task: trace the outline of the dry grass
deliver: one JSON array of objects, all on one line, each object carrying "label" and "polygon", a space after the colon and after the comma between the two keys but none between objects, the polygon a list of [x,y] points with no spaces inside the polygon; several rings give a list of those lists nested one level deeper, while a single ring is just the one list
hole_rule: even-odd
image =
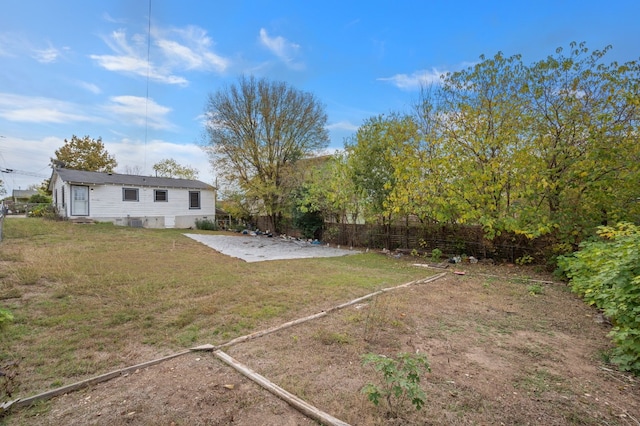
[{"label": "dry grass", "polygon": [[[386,293],[368,301],[293,329],[284,329],[265,339],[249,342],[229,348],[228,352],[277,383],[351,425],[422,425],[517,424],[636,425],[640,407],[636,380],[630,377],[612,378],[602,374],[598,353],[608,347],[607,330],[592,320],[592,310],[559,285],[547,285],[542,295],[530,294],[526,283],[515,280],[495,279],[487,287],[480,276],[471,273],[463,277],[451,275],[433,282]],[[404,410],[401,418],[389,418],[384,406],[374,407],[360,391],[366,383],[375,383],[382,378],[371,368],[362,365],[362,355],[369,352],[390,356],[403,352],[427,354],[433,372],[422,378],[427,397],[425,408],[418,412],[409,407]]]},{"label": "dry grass", "polygon": [[[5,239],[0,245],[0,305],[13,313],[15,320],[0,332],[0,364],[17,360],[19,369],[13,396],[23,397],[121,367],[137,363],[203,343],[217,344],[250,332],[305,315],[367,293],[375,289],[412,280],[427,273],[372,254],[366,254],[337,258],[266,262],[249,264],[220,254],[182,235],[180,230],[152,230],[115,227],[109,224],[81,225],[37,219],[10,219],[5,222]],[[344,336],[326,334],[319,338],[339,342]],[[0,395],[0,401],[8,399],[8,395]]]},{"label": "dry grass", "polygon": [[[304,400],[352,425],[513,424],[639,425],[640,412],[639,381],[605,364],[610,326],[596,322],[597,312],[568,291],[565,285],[539,283],[534,292],[526,276],[549,279],[530,267],[468,265],[455,265],[466,275],[450,274],[438,280],[397,289],[308,322],[224,349],[228,354]],[[394,260],[378,254],[248,264],[218,254],[173,230],[142,230],[101,225],[84,226],[28,220],[23,222],[8,221],[6,239],[0,246],[0,306],[11,309],[16,319],[0,333],[0,363],[19,360],[16,396],[27,395],[203,343],[220,343],[240,335],[324,310],[373,291],[429,275],[430,271],[409,266],[414,260]],[[11,414],[4,419],[16,425],[153,424],[311,424],[310,420],[289,411],[272,396],[241,378],[210,355],[199,351]],[[398,352],[425,353],[433,371],[422,378],[428,401],[420,412],[408,408],[392,419],[383,407],[374,407],[361,392],[364,385],[381,379],[371,367],[362,365],[362,354],[370,353],[395,356]]]}]

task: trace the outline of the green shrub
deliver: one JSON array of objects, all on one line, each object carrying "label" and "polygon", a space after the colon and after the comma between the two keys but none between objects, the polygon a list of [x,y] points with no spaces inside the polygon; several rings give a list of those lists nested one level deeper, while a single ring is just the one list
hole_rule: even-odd
[{"label": "green shrub", "polygon": [[580,250],[572,255],[558,258],[558,265],[571,282],[572,290],[583,297],[586,302],[602,310],[611,320],[614,326],[610,335],[616,345],[611,360],[623,370],[640,374],[640,227],[629,223],[621,223],[614,227],[604,226],[598,228],[599,239],[581,244]]},{"label": "green shrub", "polygon": [[39,193],[31,196],[28,201],[29,204],[50,204],[52,201],[51,197],[48,196],[44,194]]},{"label": "green shrub", "polygon": [[202,230],[209,230],[213,231],[218,230],[217,225],[214,221],[207,219],[196,219],[195,224],[197,229]]},{"label": "green shrub", "polygon": [[422,354],[399,353],[396,359],[376,354],[371,353],[363,355],[363,365],[371,364],[376,371],[382,373],[381,385],[366,384],[362,391],[373,404],[378,406],[381,400],[386,402],[389,416],[397,417],[408,399],[416,410],[420,410],[426,402],[426,394],[420,386],[420,379],[421,373],[431,372],[426,356]]},{"label": "green shrub", "polygon": [[542,286],[539,284],[535,284],[527,286],[527,290],[530,295],[538,295],[543,294],[544,290]]},{"label": "green shrub", "polygon": [[310,239],[315,238],[318,231],[321,230],[324,224],[324,219],[322,215],[319,211],[302,211],[296,208],[293,212],[293,227],[301,232],[302,236],[306,239]]},{"label": "green shrub", "polygon": [[32,206],[28,212],[28,216],[31,217],[56,218],[57,217],[55,207],[50,204],[37,204],[39,205]]},{"label": "green shrub", "polygon": [[522,266],[522,265],[526,265],[532,263],[534,259],[533,258],[533,257],[527,254],[524,255],[516,259],[515,258],[515,263]]},{"label": "green shrub", "polygon": [[434,262],[438,262],[443,254],[441,250],[437,248],[434,248],[431,253],[431,257]]}]

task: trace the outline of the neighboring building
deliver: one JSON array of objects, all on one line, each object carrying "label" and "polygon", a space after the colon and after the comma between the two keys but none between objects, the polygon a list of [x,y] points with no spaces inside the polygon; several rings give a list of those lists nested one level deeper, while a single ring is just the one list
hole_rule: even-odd
[{"label": "neighboring building", "polygon": [[4,214],[24,214],[28,209],[28,202],[31,197],[39,193],[35,190],[17,190],[13,189],[12,192],[11,197],[5,198],[3,202],[3,207]]},{"label": "neighboring building", "polygon": [[82,171],[62,168],[54,168],[49,186],[52,193],[53,203],[61,217],[72,219],[92,219],[97,221],[112,222],[117,225],[154,228],[190,228],[195,226],[196,220],[212,220],[215,224],[215,208],[216,188],[203,182],[194,180]]},{"label": "neighboring building", "polygon": [[35,190],[15,190],[15,188],[12,192],[12,199],[14,203],[27,203],[31,197],[31,196],[36,195],[39,193]]},{"label": "neighboring building", "polygon": [[227,230],[231,229],[232,223],[232,218],[230,214],[225,211],[221,209],[216,207],[216,213],[217,225],[219,229],[223,230]]}]

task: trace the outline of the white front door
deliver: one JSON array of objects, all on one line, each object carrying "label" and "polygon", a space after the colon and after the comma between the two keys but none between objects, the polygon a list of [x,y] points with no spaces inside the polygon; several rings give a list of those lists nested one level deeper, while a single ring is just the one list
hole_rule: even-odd
[{"label": "white front door", "polygon": [[89,188],[86,186],[79,186],[71,185],[71,216],[89,216]]}]

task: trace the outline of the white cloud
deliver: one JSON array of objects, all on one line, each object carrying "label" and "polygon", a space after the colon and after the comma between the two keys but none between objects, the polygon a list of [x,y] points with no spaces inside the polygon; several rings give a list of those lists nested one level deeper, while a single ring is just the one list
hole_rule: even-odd
[{"label": "white cloud", "polygon": [[[61,138],[47,137],[40,139],[26,139],[9,136],[0,138],[0,168],[5,169],[12,169],[17,172],[11,173],[2,173],[0,177],[3,181],[6,192],[10,195],[14,189],[25,189],[29,186],[39,184],[51,175],[51,170],[49,166],[50,161],[50,157],[54,156],[55,150],[62,146],[64,142]],[[27,172],[30,174],[35,174],[40,176],[32,176],[20,172]]]},{"label": "white cloud", "polygon": [[104,38],[105,42],[117,55],[90,55],[90,58],[94,60],[102,67],[110,71],[129,73],[151,79],[155,81],[168,84],[187,85],[188,81],[183,77],[174,75],[170,70],[156,67],[152,62],[147,60],[147,49],[142,36],[136,36],[132,37],[133,44],[128,43],[125,30],[119,30],[112,32],[109,38]]},{"label": "white cloud", "polygon": [[116,115],[121,123],[131,123],[138,126],[143,127],[147,125],[152,128],[166,130],[175,127],[166,117],[172,109],[158,104],[151,99],[134,96],[115,96],[110,98],[111,103],[104,106],[105,110]]},{"label": "white cloud", "polygon": [[[452,71],[448,70],[442,71],[434,67],[430,70],[422,70],[416,71],[410,75],[406,74],[397,74],[391,77],[383,78],[378,78],[379,81],[388,81],[397,87],[404,90],[416,90],[431,84],[441,84],[443,76]],[[457,66],[453,67],[453,71],[467,69],[475,66],[478,62],[470,62],[466,61],[458,64]]]},{"label": "white cloud", "polygon": [[76,84],[83,89],[88,91],[94,94],[98,94],[102,93],[102,90],[96,85],[95,84],[79,80],[75,82],[77,83]]},{"label": "white cloud", "polygon": [[171,57],[176,62],[181,62],[188,69],[195,69],[202,66],[203,58],[199,55],[195,54],[195,52],[187,47],[171,40],[158,40],[157,43],[167,57]]},{"label": "white cloud", "polygon": [[430,84],[438,84],[441,80],[441,75],[446,73],[433,68],[432,70],[422,70],[414,72],[410,75],[406,74],[397,74],[391,77],[383,78],[378,78],[379,81],[388,81],[397,87],[404,90],[415,90]]},{"label": "white cloud", "polygon": [[270,37],[265,29],[261,27],[259,34],[259,41],[264,46],[287,65],[288,67],[296,70],[300,70],[304,69],[304,64],[300,62],[295,62],[294,59],[300,47],[300,45],[291,42],[280,36],[274,37]]},{"label": "white cloud", "polygon": [[41,63],[53,63],[61,56],[62,51],[69,50],[69,48],[65,47],[61,49],[54,47],[50,42],[46,42],[47,46],[46,48],[38,48],[29,40],[20,34],[14,33],[0,33],[0,56],[15,57],[26,54],[35,60]]},{"label": "white cloud", "polygon": [[139,141],[134,141],[124,138],[119,141],[113,142],[105,142],[105,147],[108,152],[115,157],[118,163],[117,172],[124,172],[127,167],[132,169],[136,168],[142,171],[142,174],[153,175],[153,165],[164,159],[171,158],[177,161],[179,164],[195,168],[199,173],[198,179],[207,183],[213,183],[214,179],[214,175],[207,156],[201,148],[194,144],[179,144],[162,140],[152,140],[146,143]]},{"label": "white cloud", "polygon": [[[142,174],[153,175],[152,165],[164,159],[172,158],[182,165],[186,165],[196,168],[199,172],[199,180],[208,183],[214,183],[214,175],[207,157],[199,146],[192,144],[185,145],[161,140],[152,140],[147,143],[121,138],[117,140],[103,140],[106,150],[115,157],[118,163],[117,172],[124,172],[127,167],[140,169]],[[43,176],[39,177],[16,173],[2,173],[0,176],[9,195],[13,189],[25,189],[31,185],[40,183],[51,175],[50,158],[54,156],[55,150],[64,145],[64,138],[52,137],[45,137],[41,139],[26,139],[7,136],[0,139],[0,168],[4,169],[8,168],[18,171],[23,171]]]},{"label": "white cloud", "polygon": [[189,26],[185,28],[168,30],[156,28],[151,32],[152,44],[156,49],[149,50],[147,35],[135,34],[128,39],[124,29],[114,31],[107,37],[103,38],[108,47],[112,50],[114,54],[98,55],[89,55],[102,67],[111,71],[128,73],[149,78],[158,82],[184,86],[188,85],[188,80],[183,76],[177,74],[181,71],[212,71],[220,73],[224,72],[229,66],[229,60],[217,54],[212,51],[213,42],[207,35],[206,31],[196,26]]},{"label": "white cloud", "polygon": [[113,31],[109,38],[103,38],[107,44],[117,55],[90,55],[90,58],[94,60],[102,67],[110,71],[130,73],[147,78],[148,77],[155,81],[168,84],[187,85],[188,81],[183,77],[174,75],[171,70],[159,68],[154,65],[152,61],[147,61],[147,49],[140,37],[132,37],[133,45],[127,41],[126,34],[124,30]]},{"label": "white cloud", "polygon": [[30,97],[5,93],[0,93],[0,116],[8,121],[19,122],[50,123],[85,122],[96,121],[96,118],[79,112],[82,109],[71,103],[48,98],[38,97]]},{"label": "white cloud", "polygon": [[206,129],[208,124],[210,123],[210,115],[207,111],[207,113],[197,115],[197,116],[193,118],[193,121],[197,123],[199,128],[204,129]]},{"label": "white cloud", "polygon": [[105,21],[110,23],[119,24],[125,24],[126,22],[126,20],[122,19],[117,19],[112,17],[109,13],[105,12],[102,16]]},{"label": "white cloud", "polygon": [[33,56],[38,62],[45,63],[51,63],[56,61],[60,54],[59,50],[51,46],[46,49],[35,49]]},{"label": "white cloud", "polygon": [[167,118],[172,109],[159,104],[152,100],[144,97],[128,96],[115,96],[109,98],[109,103],[100,107],[87,109],[87,107],[69,102],[56,100],[51,98],[31,97],[4,93],[0,93],[0,117],[13,122],[48,123],[76,123],[80,122],[103,123],[114,122],[120,124],[128,124],[144,128],[147,124],[151,129],[174,130],[176,126]]},{"label": "white cloud", "polygon": [[85,121],[92,121],[90,117],[58,110],[53,110],[46,107],[39,108],[34,106],[35,107],[24,108],[0,113],[0,116],[10,121],[21,122],[46,123],[63,123]]},{"label": "white cloud", "polygon": [[359,127],[355,125],[348,121],[340,121],[328,125],[325,127],[329,130],[334,130],[353,131],[357,131]]},{"label": "white cloud", "polygon": [[[157,40],[156,43],[166,58],[166,62],[171,64],[171,66],[179,69],[205,71],[214,71],[220,73],[224,72],[230,65],[230,61],[218,55],[211,50],[214,43],[205,30],[193,25],[180,29],[173,29],[166,32],[167,36],[160,30],[154,31],[154,35]],[[179,38],[181,42],[168,38],[174,36]]]}]

